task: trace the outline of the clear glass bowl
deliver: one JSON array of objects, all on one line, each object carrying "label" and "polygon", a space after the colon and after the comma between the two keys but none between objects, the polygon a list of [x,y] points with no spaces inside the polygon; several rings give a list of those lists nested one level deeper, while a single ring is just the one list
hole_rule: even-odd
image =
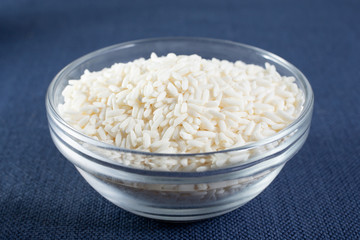
[{"label": "clear glass bowl", "polygon": [[[273,180],[278,174],[286,162],[296,154],[304,143],[308,135],[311,122],[314,98],[310,84],[304,75],[290,63],[272,53],[247,45],[228,41],[198,38],[164,38],[142,40],[124,43],[108,47],[88,54],[71,63],[58,73],[49,86],[46,98],[46,106],[50,132],[53,140],[58,149],[68,160],[72,162],[79,172],[94,189],[111,202],[124,209],[133,213],[150,218],[173,221],[188,221],[204,219],[220,215],[233,210],[243,205],[261,193]],[[68,124],[60,117],[57,106],[64,101],[61,94],[69,79],[79,79],[86,68],[92,71],[98,71],[117,62],[127,62],[141,57],[148,58],[152,52],[162,55],[172,52],[178,54],[197,54],[205,58],[215,58],[233,61],[240,60],[246,63],[264,66],[265,62],[275,65],[278,72],[282,75],[295,77],[297,85],[301,88],[305,96],[302,113],[291,125],[269,138],[240,147],[217,152],[212,152],[197,154],[158,154],[119,148],[97,141],[78,132]],[[175,172],[140,169],[128,165],[129,160],[141,161],[145,159],[153,161],[180,161],[186,158],[189,162],[206,161],[213,158],[224,159],[232,164],[222,168],[200,172]]]}]

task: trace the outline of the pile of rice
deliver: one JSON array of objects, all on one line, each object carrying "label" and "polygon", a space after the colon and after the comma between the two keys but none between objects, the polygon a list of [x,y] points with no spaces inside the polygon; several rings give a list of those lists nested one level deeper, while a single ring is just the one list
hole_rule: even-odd
[{"label": "pile of rice", "polygon": [[97,140],[123,148],[162,153],[196,153],[216,151],[236,147],[274,135],[292,122],[301,112],[304,99],[303,93],[297,86],[293,77],[281,76],[271,64],[265,64],[265,68],[237,61],[233,63],[225,60],[212,59],[208,60],[196,55],[191,56],[170,54],[160,57],[153,53],[149,59],[138,59],[128,63],[117,63],[110,67],[97,72],[90,72],[86,70],[79,80],[70,80],[68,86],[63,90],[64,103],[59,105],[59,111],[64,120],[81,132]]}]

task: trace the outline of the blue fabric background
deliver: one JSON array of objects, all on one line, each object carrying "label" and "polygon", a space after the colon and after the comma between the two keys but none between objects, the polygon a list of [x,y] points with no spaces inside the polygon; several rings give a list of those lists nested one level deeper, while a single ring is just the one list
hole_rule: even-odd
[{"label": "blue fabric background", "polygon": [[[258,0],[230,1],[190,0],[168,1],[150,0],[114,1],[1,0],[0,5],[0,229],[0,239],[67,239],[80,238],[103,239],[316,239],[360,239],[360,39],[360,1],[340,0],[325,1]],[[197,36],[232,40],[260,47],[283,57],[295,65],[307,76],[313,87],[315,95],[315,106],[311,133],[302,150],[290,161],[272,184],[258,197],[243,207],[218,218],[187,224],[170,224],[139,217],[121,210],[102,198],[85,182],[70,163],[62,157],[52,142],[48,130],[44,102],[47,86],[58,71],[71,61],[91,51],[110,45],[131,40],[162,36]]]}]

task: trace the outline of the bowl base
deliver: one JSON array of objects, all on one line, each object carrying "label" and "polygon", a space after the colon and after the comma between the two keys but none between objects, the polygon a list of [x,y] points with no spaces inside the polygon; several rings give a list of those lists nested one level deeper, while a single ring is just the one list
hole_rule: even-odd
[{"label": "bowl base", "polygon": [[197,221],[215,217],[225,214],[242,206],[254,198],[259,194],[269,185],[282,169],[283,165],[281,165],[253,183],[237,190],[228,195],[212,199],[205,200],[204,198],[195,199],[195,198],[179,200],[179,197],[175,195],[164,195],[157,192],[135,189],[127,186],[125,187],[104,180],[86,172],[79,168],[76,168],[89,184],[104,197],[114,204],[123,209],[134,214],[145,217],[158,220],[174,222],[184,222]]}]

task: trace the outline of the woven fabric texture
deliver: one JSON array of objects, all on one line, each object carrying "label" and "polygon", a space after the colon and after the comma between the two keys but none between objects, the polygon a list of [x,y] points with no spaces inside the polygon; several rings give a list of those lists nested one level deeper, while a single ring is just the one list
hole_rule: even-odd
[{"label": "woven fabric texture", "polygon": [[[149,1],[142,0],[124,1],[109,0],[105,1],[81,0],[77,1],[1,0],[0,5],[0,239],[272,239],[360,239],[360,66],[360,1],[340,0],[299,1],[279,0],[268,1],[264,0],[224,1],[207,0]],[[289,162],[271,185],[255,199],[239,209],[220,217],[199,222],[183,224],[173,224],[146,219],[127,212],[115,206],[103,198],[86,183],[71,164],[58,152],[49,135],[45,109],[45,94],[50,81],[66,64],[91,51],[117,43],[138,39],[165,36],[196,36],[232,40],[263,48],[288,60],[300,69],[309,79],[315,94],[315,103],[312,128],[308,140],[300,152]]]}]

